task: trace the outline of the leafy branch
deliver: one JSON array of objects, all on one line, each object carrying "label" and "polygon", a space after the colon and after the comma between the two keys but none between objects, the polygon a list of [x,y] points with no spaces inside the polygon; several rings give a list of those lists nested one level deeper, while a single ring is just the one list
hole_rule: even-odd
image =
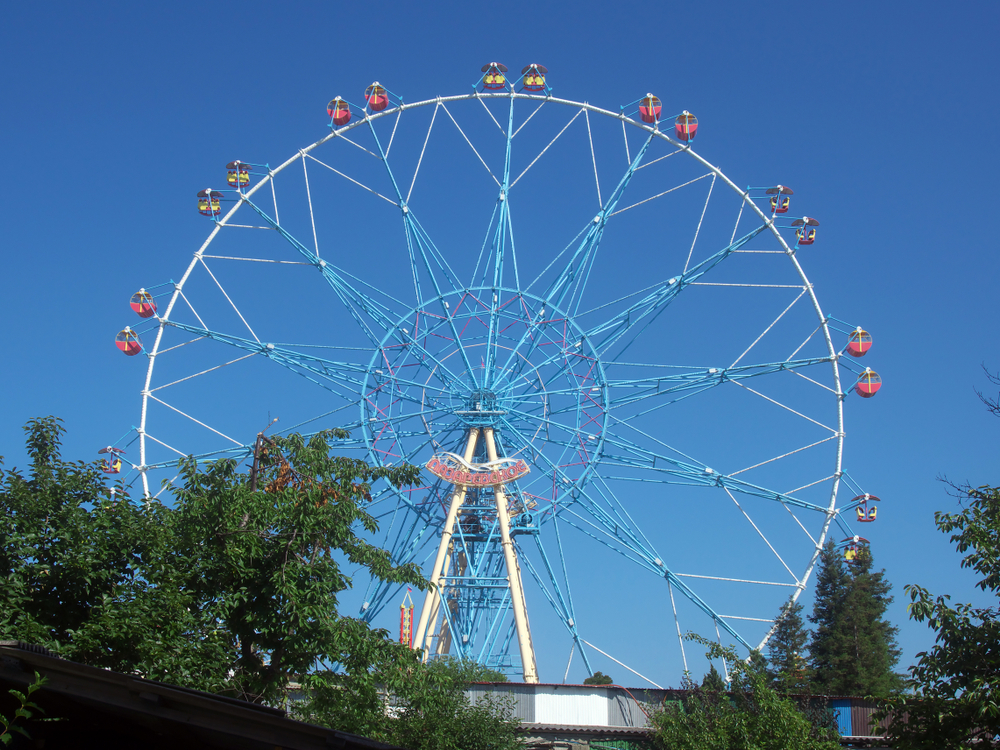
[{"label": "leafy branch", "polygon": [[38,705],[31,701],[31,695],[46,684],[47,680],[36,671],[34,682],[28,686],[26,694],[14,689],[8,691],[10,695],[19,701],[20,705],[15,711],[13,717],[9,719],[0,713],[0,742],[5,746],[12,742],[14,732],[20,734],[26,738],[30,738],[26,730],[20,724],[32,718],[35,712],[45,713]]}]

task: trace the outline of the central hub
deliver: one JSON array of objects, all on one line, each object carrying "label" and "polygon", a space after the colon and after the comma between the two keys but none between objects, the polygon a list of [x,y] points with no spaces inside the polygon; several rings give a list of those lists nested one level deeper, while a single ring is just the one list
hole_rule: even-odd
[{"label": "central hub", "polygon": [[462,408],[455,412],[465,423],[471,426],[491,426],[497,423],[499,417],[507,413],[500,409],[497,396],[491,389],[479,388],[471,391],[466,398]]}]

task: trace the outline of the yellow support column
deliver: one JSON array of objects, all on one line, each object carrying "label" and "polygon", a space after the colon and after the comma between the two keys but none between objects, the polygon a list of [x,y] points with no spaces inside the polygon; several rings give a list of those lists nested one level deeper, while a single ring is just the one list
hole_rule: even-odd
[{"label": "yellow support column", "polygon": [[[464,501],[468,486],[456,484],[453,489],[452,500],[442,533],[441,540],[432,573],[429,579],[430,583],[421,612],[415,640],[418,649],[423,650],[423,658],[425,662],[430,652],[430,637],[433,623],[428,623],[433,609],[436,618],[437,610],[440,600],[439,584],[449,549],[459,508]],[[479,434],[478,428],[470,428],[468,435],[464,458],[466,462],[471,462],[474,456]]]},{"label": "yellow support column", "polygon": [[[522,663],[524,683],[538,683],[536,662],[530,632],[519,566],[510,535],[509,528],[509,516],[506,497],[502,484],[494,486],[494,491],[501,534],[501,541],[505,559],[511,596],[511,600]],[[492,428],[485,428],[484,433],[489,461],[494,462],[498,460],[497,452]]]}]

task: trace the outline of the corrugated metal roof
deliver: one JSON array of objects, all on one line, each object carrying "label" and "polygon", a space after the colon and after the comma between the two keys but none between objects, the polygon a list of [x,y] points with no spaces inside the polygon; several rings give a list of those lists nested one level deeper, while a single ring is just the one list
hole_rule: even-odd
[{"label": "corrugated metal roof", "polygon": [[588,734],[604,734],[622,737],[625,736],[648,737],[650,730],[646,728],[622,727],[594,725],[575,725],[553,724],[532,723],[523,725],[524,729],[529,732]]}]

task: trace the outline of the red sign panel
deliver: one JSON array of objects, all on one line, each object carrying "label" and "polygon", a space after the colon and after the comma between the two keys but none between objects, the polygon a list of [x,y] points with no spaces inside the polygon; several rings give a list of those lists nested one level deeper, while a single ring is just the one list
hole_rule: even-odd
[{"label": "red sign panel", "polygon": [[452,456],[444,455],[444,460],[437,456],[431,458],[425,467],[434,475],[454,484],[462,484],[472,486],[491,486],[513,481],[529,473],[530,469],[524,460],[508,459],[509,464],[504,466],[490,465],[474,465],[472,469],[460,464]]}]

